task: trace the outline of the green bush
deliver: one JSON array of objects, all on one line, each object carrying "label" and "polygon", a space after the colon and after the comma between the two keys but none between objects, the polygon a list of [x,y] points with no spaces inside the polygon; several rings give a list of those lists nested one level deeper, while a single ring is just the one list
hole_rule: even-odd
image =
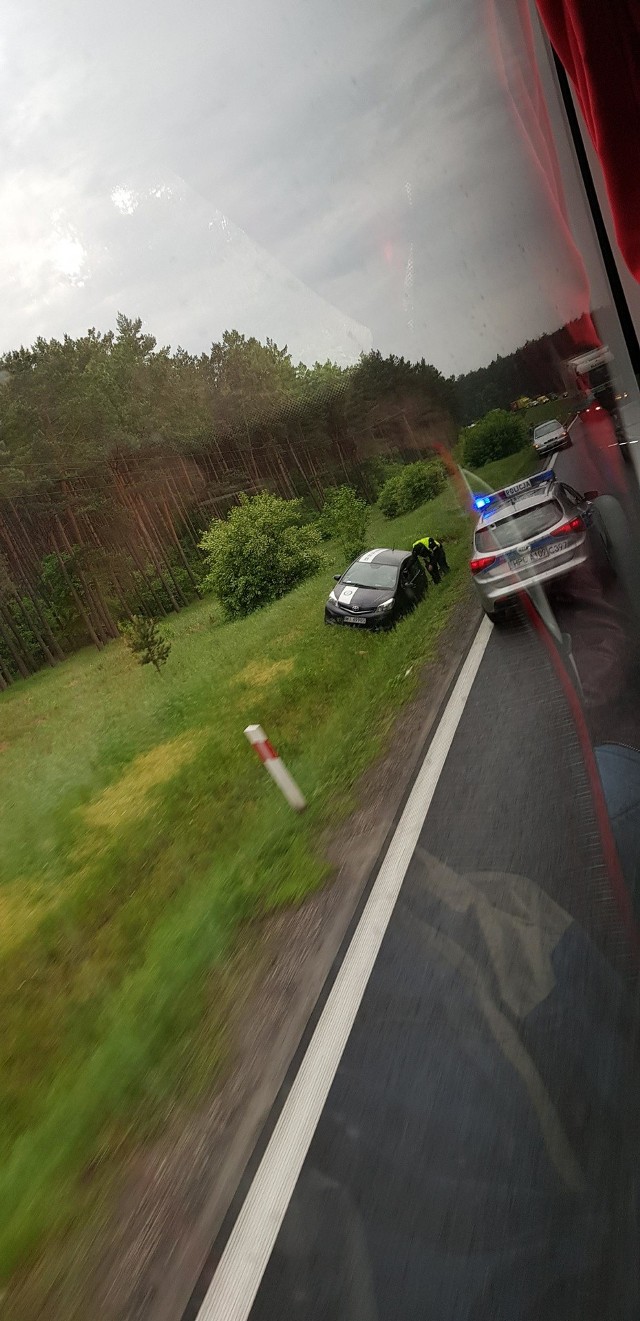
[{"label": "green bush", "polygon": [[405,500],[405,512],[409,512],[428,500],[434,499],[443,490],[446,483],[445,473],[441,465],[437,462],[431,463],[418,462],[407,466],[402,475],[402,484]]},{"label": "green bush", "polygon": [[436,497],[443,490],[446,483],[446,476],[443,466],[438,462],[428,462],[420,461],[405,466],[402,470],[387,481],[382,489],[379,500],[379,506],[383,514],[389,518],[394,518],[404,513],[410,512],[426,502]]},{"label": "green bush", "polygon": [[203,584],[216,595],[230,617],[241,616],[285,594],[319,567],[319,532],[314,525],[304,525],[300,500],[284,500],[265,491],[251,498],[241,494],[239,504],[231,510],[226,520],[214,520],[200,542],[207,562],[207,573]]},{"label": "green bush", "polygon": [[396,518],[402,511],[402,474],[396,474],[386,481],[380,493],[378,503],[381,511],[386,518]]},{"label": "green bush", "polygon": [[526,444],[526,433],[524,423],[521,417],[500,409],[494,409],[486,414],[473,428],[467,428],[464,434],[463,445],[463,454],[465,465],[472,467],[480,467],[489,462],[504,458],[519,451]]},{"label": "green bush", "polygon": [[319,521],[320,534],[324,539],[331,538],[337,541],[345,559],[353,559],[365,549],[368,518],[368,511],[366,503],[351,486],[343,486],[332,489],[328,494]]}]

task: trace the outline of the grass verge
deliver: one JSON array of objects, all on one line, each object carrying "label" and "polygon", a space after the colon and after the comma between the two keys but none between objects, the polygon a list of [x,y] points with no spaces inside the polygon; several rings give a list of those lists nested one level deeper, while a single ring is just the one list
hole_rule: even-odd
[{"label": "grass verge", "polygon": [[[323,605],[334,571],[343,567],[329,544],[322,571],[288,596],[244,620],[224,624],[210,599],[182,612],[169,625],[173,652],[161,676],[137,666],[120,642],[99,653],[83,651],[59,668],[14,686],[0,698],[0,1272],[4,1277],[45,1238],[81,1217],[87,1196],[81,1177],[87,1166],[111,1168],[123,1134],[146,1131],[194,1081],[208,1086],[225,1053],[224,1004],[213,1014],[204,1063],[195,1059],[193,1042],[241,922],[304,898],[328,873],[317,843],[325,827],[350,811],[357,777],[384,747],[396,712],[414,691],[421,664],[436,650],[440,632],[467,586],[468,525],[449,490],[423,509],[389,522],[375,511],[370,520],[369,544],[404,546],[426,531],[445,537],[452,572],[392,634],[363,636],[359,631],[324,628]],[[287,808],[246,745],[242,727],[258,719],[264,726],[308,795],[309,811],[299,820]],[[517,455],[482,472],[497,486],[520,475],[524,457]]]},{"label": "grass verge", "polygon": [[524,411],[523,416],[524,422],[527,428],[532,428],[554,419],[564,422],[575,413],[575,400],[567,399],[549,400],[546,404],[533,405]]},{"label": "grass verge", "polygon": [[[483,466],[477,474],[480,479],[479,486],[482,491],[486,487],[497,489],[514,482],[521,480],[535,472],[540,465],[540,458],[530,445],[526,448],[505,459],[497,460]],[[468,474],[472,487],[473,482]]]}]

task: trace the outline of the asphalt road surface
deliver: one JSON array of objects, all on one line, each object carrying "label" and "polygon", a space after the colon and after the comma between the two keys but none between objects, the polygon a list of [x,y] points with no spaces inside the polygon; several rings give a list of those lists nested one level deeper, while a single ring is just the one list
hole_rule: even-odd
[{"label": "asphalt road surface", "polygon": [[[636,1017],[632,938],[614,886],[594,802],[594,788],[573,715],[550,652],[524,616],[490,636],[457,726],[362,999],[252,1306],[250,1321],[561,1321],[627,1321],[640,1315],[637,1194],[639,1090],[635,1063]],[[595,417],[572,428],[573,447],[557,458],[558,475],[578,488],[617,491],[626,500],[627,474],[610,442],[610,425]],[[573,630],[579,663],[608,718],[608,704],[598,685],[611,679],[610,669],[591,654],[603,606],[623,615],[622,606],[590,598],[589,577],[557,606],[563,629]],[[222,1321],[249,1312],[199,1310],[205,1280],[190,1314]]]}]

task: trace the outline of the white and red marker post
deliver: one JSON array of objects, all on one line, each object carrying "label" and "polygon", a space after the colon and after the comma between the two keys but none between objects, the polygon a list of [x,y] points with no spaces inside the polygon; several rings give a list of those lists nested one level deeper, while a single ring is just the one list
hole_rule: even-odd
[{"label": "white and red marker post", "polygon": [[294,810],[301,812],[307,807],[306,801],[300,789],[283,762],[269,741],[261,726],[256,724],[246,727],[244,731],[245,735],[254,748],[259,758],[274,781],[278,786],[289,804]]}]

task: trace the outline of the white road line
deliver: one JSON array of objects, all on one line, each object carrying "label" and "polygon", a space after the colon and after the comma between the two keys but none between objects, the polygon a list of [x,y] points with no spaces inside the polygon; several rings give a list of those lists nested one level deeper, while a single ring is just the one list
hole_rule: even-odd
[{"label": "white road line", "polygon": [[486,618],[481,623],[417,777],[357,927],[287,1099],[226,1246],[196,1321],[247,1321],[260,1284],[345,1047],[463,711],[493,629]]}]

